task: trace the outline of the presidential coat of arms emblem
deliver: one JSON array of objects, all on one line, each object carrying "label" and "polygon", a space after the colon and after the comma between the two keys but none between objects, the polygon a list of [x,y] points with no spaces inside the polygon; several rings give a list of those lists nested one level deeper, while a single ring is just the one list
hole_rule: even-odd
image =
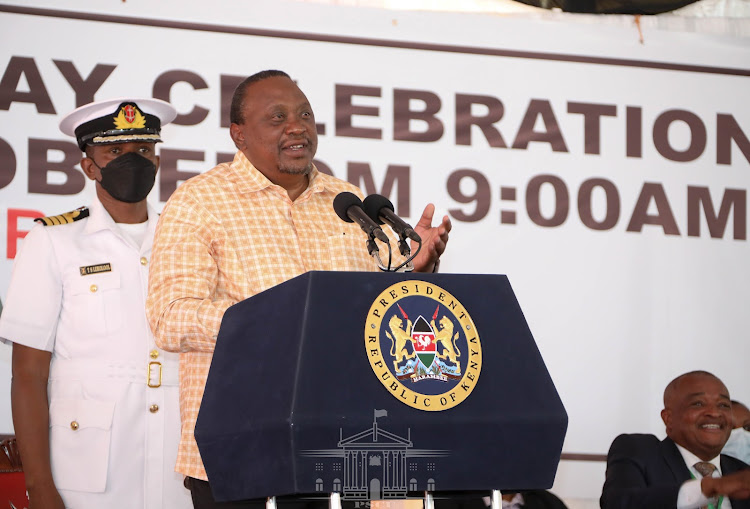
[{"label": "presidential coat of arms emblem", "polygon": [[420,314],[413,323],[401,306],[397,304],[401,317],[397,313],[391,316],[386,336],[391,340],[391,355],[397,359],[393,363],[396,377],[402,380],[410,377],[416,381],[428,378],[443,380],[461,378],[461,370],[460,351],[456,342],[459,337],[459,332],[454,333],[454,321],[445,314],[439,316],[440,307],[437,306],[429,322]]},{"label": "presidential coat of arms emblem", "polygon": [[[408,405],[425,410],[442,410],[456,405],[468,396],[474,388],[481,370],[481,347],[476,329],[468,312],[457,299],[443,289],[425,281],[406,281],[394,285],[382,292],[371,307],[366,326],[365,340],[371,366],[379,378],[382,384]],[[439,405],[434,405],[436,398]]]}]

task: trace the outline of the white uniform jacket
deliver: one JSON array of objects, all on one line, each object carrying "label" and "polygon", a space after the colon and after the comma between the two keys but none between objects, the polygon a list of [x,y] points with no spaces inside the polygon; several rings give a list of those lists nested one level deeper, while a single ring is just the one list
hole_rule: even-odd
[{"label": "white uniform jacket", "polygon": [[53,226],[35,225],[24,240],[15,261],[5,307],[0,318],[0,339],[52,352],[49,382],[50,454],[54,481],[68,508],[178,509],[192,507],[189,491],[184,488],[182,476],[174,472],[180,429],[178,394],[178,355],[157,349],[145,315],[145,302],[152,242],[158,215],[149,205],[147,235],[140,247],[122,232],[99,201],[95,200],[88,210],[88,217]]}]

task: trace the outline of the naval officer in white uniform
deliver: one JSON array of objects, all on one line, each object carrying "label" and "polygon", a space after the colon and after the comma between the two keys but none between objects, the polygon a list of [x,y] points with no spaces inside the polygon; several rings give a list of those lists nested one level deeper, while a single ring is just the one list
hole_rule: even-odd
[{"label": "naval officer in white uniform", "polygon": [[155,149],[161,126],[175,119],[176,111],[167,102],[151,99],[117,99],[84,105],[66,116],[59,126],[64,133],[75,137],[84,155],[80,165],[86,176],[95,181],[96,197],[91,205],[58,216],[42,217],[25,238],[14,263],[12,277],[0,323],[0,339],[13,344],[11,397],[14,427],[24,468],[31,509],[140,509],[176,509],[193,507],[182,476],[173,472],[180,432],[177,354],[158,350],[145,316],[145,302],[152,243],[158,215],[145,199],[153,186],[159,162]]}]

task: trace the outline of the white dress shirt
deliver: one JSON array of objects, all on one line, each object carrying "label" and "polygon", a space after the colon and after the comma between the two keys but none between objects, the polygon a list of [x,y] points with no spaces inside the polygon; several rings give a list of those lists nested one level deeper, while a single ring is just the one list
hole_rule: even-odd
[{"label": "white dress shirt", "polygon": [[[677,509],[698,509],[711,504],[716,509],[719,498],[708,498],[701,492],[701,483],[702,475],[692,466],[697,463],[703,461],[685,448],[675,443],[685,462],[694,478],[684,483],[681,487],[678,495],[677,504]],[[721,477],[720,456],[717,456],[709,461],[716,467],[711,477]],[[722,497],[721,502],[721,509],[731,509],[731,503],[727,497]]]}]

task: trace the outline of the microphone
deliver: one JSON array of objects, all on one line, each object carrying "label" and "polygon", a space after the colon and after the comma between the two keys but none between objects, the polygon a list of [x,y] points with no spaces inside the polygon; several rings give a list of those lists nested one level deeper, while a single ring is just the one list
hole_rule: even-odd
[{"label": "microphone", "polygon": [[403,239],[409,238],[421,244],[421,238],[414,230],[411,226],[395,214],[393,205],[390,200],[383,196],[378,194],[373,194],[366,197],[363,204],[363,208],[367,215],[375,222],[380,224],[387,223]]},{"label": "microphone", "polygon": [[350,192],[341,192],[335,198],[333,202],[333,206],[336,213],[344,222],[357,222],[363,231],[370,237],[374,237],[388,245],[389,239],[377,223],[368,216],[363,209],[363,202],[354,194]]}]

